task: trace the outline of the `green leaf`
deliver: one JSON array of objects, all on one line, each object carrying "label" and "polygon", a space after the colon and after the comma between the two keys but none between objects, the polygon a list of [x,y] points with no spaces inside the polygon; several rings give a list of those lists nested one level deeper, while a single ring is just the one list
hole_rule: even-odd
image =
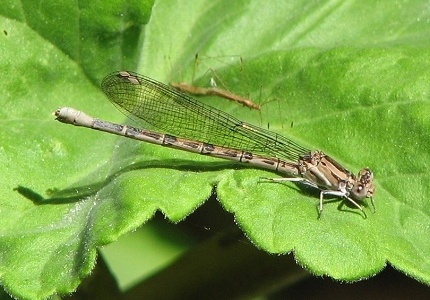
[{"label": "green leaf", "polygon": [[[60,0],[52,4],[9,0],[0,7],[1,71],[0,77],[2,130],[0,136],[1,188],[0,209],[0,272],[4,288],[16,298],[45,298],[55,293],[70,293],[89,274],[95,262],[96,248],[116,240],[123,234],[135,229],[152,217],[158,209],[173,223],[184,219],[207,199],[215,185],[221,205],[235,216],[237,223],[256,246],[272,253],[294,252],[297,262],[315,274],[346,280],[357,280],[375,275],[387,263],[420,281],[430,284],[429,189],[430,107],[429,103],[430,49],[427,2],[410,0],[393,5],[393,1],[332,2],[272,1],[263,7],[259,1],[157,1],[149,18],[152,2],[94,1],[81,7]],[[282,134],[307,147],[324,151],[354,172],[367,165],[374,171],[376,187],[376,214],[366,207],[367,220],[354,208],[335,199],[325,204],[322,217],[317,219],[318,192],[292,184],[259,183],[259,177],[280,177],[267,171],[249,168],[225,161],[129,140],[54,122],[51,112],[59,106],[73,106],[97,117],[120,123],[124,119],[108,102],[97,85],[106,74],[120,68],[132,69],[165,82],[182,80],[208,86],[211,75],[230,90],[264,104],[261,113],[215,97],[201,99],[239,118]]]}]

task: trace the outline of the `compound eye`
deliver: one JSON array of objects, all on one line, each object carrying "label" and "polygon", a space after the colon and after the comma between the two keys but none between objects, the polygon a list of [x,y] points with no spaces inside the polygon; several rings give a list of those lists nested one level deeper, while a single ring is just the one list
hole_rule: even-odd
[{"label": "compound eye", "polygon": [[360,200],[366,197],[367,195],[367,189],[360,183],[356,183],[353,187],[352,191],[351,191],[355,199]]}]

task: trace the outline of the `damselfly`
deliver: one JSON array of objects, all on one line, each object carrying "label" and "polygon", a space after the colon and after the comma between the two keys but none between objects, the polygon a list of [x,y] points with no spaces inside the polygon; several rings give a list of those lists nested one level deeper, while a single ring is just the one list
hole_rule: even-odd
[{"label": "damselfly", "polygon": [[167,85],[135,73],[126,71],[120,71],[108,75],[102,82],[101,87],[110,100],[121,111],[139,123],[144,124],[146,128],[154,128],[164,133],[125,125],[116,124],[91,117],[82,112],[69,107],[58,108],[54,114],[60,122],[86,127],[119,135],[138,140],[197,153],[236,161],[260,168],[267,169],[286,175],[286,177],[270,179],[272,181],[293,181],[302,183],[320,190],[319,205],[318,209],[320,215],[323,208],[323,198],[327,195],[337,196],[346,199],[366,215],[362,207],[356,202],[370,197],[373,206],[373,196],[375,189],[372,170],[364,167],[356,176],[322,151],[312,151],[299,145],[287,138],[275,133],[241,121],[226,113],[202,103]]}]

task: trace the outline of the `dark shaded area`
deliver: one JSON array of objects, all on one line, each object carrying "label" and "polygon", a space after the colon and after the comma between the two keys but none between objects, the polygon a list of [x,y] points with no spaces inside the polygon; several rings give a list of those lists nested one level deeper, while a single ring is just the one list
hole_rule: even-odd
[{"label": "dark shaded area", "polygon": [[291,256],[275,256],[259,250],[249,243],[237,239],[239,229],[235,229],[216,235],[192,248],[166,268],[124,293],[124,299],[234,299],[252,297],[263,295],[281,285],[291,285],[308,276],[307,272],[297,265]]},{"label": "dark shaded area", "polygon": [[273,294],[269,299],[275,300],[286,299],[318,299],[322,300],[327,299],[342,299],[357,300],[365,299],[392,300],[394,299],[399,300],[403,299],[407,300],[411,299],[418,300],[430,299],[430,287],[420,283],[412,279],[389,266],[375,277],[355,283],[343,283],[335,281],[329,278],[325,278],[311,277],[289,288]]},{"label": "dark shaded area", "polygon": [[91,276],[83,280],[78,289],[78,290],[69,297],[64,297],[64,299],[76,300],[80,299],[91,300],[96,300],[121,299],[121,292],[118,287],[115,279],[108,268],[103,260],[100,255],[96,265],[93,271]]}]

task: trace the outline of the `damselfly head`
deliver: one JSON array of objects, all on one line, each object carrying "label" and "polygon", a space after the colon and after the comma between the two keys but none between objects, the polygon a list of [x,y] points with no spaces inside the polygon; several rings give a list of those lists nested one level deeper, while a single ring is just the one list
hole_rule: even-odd
[{"label": "damselfly head", "polygon": [[375,187],[373,183],[373,172],[368,168],[364,168],[358,173],[358,178],[355,182],[351,191],[352,197],[355,199],[360,200],[364,198],[372,198],[375,190]]}]

